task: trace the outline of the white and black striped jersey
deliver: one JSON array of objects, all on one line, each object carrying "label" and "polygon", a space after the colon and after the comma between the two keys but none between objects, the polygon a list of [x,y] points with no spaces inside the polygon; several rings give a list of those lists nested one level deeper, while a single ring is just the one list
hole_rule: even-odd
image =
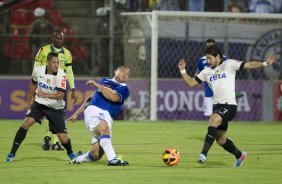
[{"label": "white and black striped jersey", "polygon": [[203,81],[206,81],[212,90],[214,95],[213,98],[213,104],[228,104],[237,105],[235,95],[235,81],[236,71],[239,70],[243,69],[245,62],[240,61],[232,59],[228,59],[226,60],[221,62],[217,67],[213,69],[209,67],[207,67],[200,72],[195,78],[199,84]]},{"label": "white and black striped jersey", "polygon": [[[63,70],[59,68],[57,73],[52,74],[54,75],[48,74],[47,73],[47,67],[48,66],[44,65],[43,66],[39,66],[34,69],[32,76],[32,81],[36,83],[37,83],[37,88],[36,93],[37,95],[38,90],[40,89],[46,93],[52,94],[56,94],[59,90],[65,93],[66,89],[66,83],[67,79],[66,74]],[[59,100],[52,99],[48,98],[40,98],[36,95],[35,94],[35,101],[38,103],[54,109],[63,109],[65,105],[65,101],[63,99]]]}]

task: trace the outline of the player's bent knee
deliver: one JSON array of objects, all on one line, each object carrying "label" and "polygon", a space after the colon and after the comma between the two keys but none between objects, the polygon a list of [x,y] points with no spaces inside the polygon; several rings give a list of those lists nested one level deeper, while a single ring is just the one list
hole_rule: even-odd
[{"label": "player's bent knee", "polygon": [[226,142],[226,138],[217,138],[216,140],[217,144],[222,145]]},{"label": "player's bent knee", "polygon": [[23,123],[22,127],[27,130],[28,129],[35,123],[35,119],[30,117],[26,117],[23,122]]}]

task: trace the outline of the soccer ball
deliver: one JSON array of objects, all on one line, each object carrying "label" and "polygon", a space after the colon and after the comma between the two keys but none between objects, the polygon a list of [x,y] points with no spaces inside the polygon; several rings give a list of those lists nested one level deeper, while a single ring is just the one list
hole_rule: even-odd
[{"label": "soccer ball", "polygon": [[174,148],[169,148],[165,150],[162,155],[162,159],[165,164],[169,166],[173,166],[178,164],[180,160],[180,155],[178,151]]}]

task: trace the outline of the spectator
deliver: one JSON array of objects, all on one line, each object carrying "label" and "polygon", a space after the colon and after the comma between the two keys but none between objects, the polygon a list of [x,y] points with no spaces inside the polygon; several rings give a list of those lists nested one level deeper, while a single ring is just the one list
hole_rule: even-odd
[{"label": "spectator", "polygon": [[249,5],[249,12],[252,13],[277,13],[281,12],[281,0],[250,0]]},{"label": "spectator", "polygon": [[188,8],[187,6],[188,11],[201,11],[203,12],[204,10],[205,0],[189,0],[188,4],[187,2]]},{"label": "spectator", "polygon": [[48,20],[45,18],[46,12],[44,8],[38,7],[33,12],[36,18],[36,20],[32,23],[31,28],[30,34],[31,38],[30,40],[32,47],[32,56],[35,56],[37,49],[43,46],[43,45],[47,45],[49,42],[49,36],[52,32],[54,29],[54,25]]},{"label": "spectator", "polygon": [[216,0],[218,1],[210,0],[205,0],[205,11],[208,12],[223,12],[224,8],[224,0]]},{"label": "spectator", "polygon": [[158,10],[162,10],[175,11],[180,11],[179,2],[178,0],[160,0],[158,6]]}]

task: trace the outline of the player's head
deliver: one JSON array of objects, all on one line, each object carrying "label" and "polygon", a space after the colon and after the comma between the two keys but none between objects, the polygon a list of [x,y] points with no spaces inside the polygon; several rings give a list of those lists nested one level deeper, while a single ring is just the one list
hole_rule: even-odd
[{"label": "player's head", "polygon": [[209,46],[210,45],[217,43],[216,42],[214,39],[210,38],[206,40],[204,46],[205,47]]},{"label": "player's head", "polygon": [[117,82],[122,83],[126,82],[129,76],[129,73],[130,71],[128,67],[123,65],[121,65],[117,67],[114,72],[115,75],[114,78]]},{"label": "player's head", "polygon": [[221,48],[216,44],[214,44],[207,46],[205,49],[205,54],[207,58],[208,62],[211,66],[211,68],[216,68],[214,67],[218,66],[221,61],[223,56]]},{"label": "player's head", "polygon": [[50,73],[54,73],[58,71],[59,66],[59,62],[58,53],[54,52],[50,52],[47,56],[47,68]]},{"label": "player's head", "polygon": [[56,29],[55,29],[52,34],[52,39],[53,45],[57,48],[62,48],[64,43],[64,36],[63,32],[60,31],[62,30]]}]

